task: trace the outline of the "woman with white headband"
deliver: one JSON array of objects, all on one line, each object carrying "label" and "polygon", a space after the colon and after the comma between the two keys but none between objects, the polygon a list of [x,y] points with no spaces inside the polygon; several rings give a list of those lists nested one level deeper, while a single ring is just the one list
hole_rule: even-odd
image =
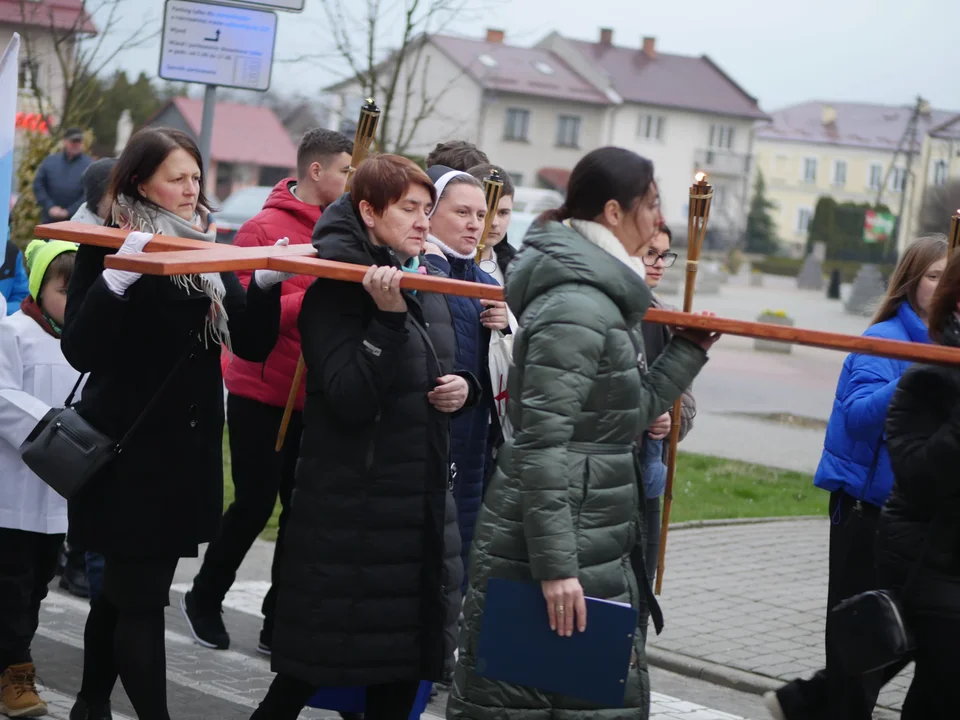
[{"label": "woman with white headband", "polygon": [[[505,302],[446,296],[453,316],[457,339],[456,370],[471,373],[481,381],[483,396],[475,409],[462,414],[452,421],[452,461],[455,466],[454,493],[462,542],[462,558],[466,568],[473,531],[481,504],[486,465],[490,460],[489,444],[491,418],[497,419],[495,394],[490,381],[488,355],[491,330],[505,330],[508,326],[507,306]],[[453,279],[497,285],[496,280],[482,270],[475,261],[487,210],[485,198],[480,182],[470,174],[439,165],[428,168],[427,173],[435,185],[438,199],[430,214],[430,235],[426,258],[429,263]]]}]

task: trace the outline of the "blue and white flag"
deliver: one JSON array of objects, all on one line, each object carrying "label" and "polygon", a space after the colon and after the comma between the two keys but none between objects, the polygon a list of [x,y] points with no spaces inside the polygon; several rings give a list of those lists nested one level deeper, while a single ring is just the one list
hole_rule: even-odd
[{"label": "blue and white flag", "polygon": [[14,32],[12,38],[0,57],[0,252],[5,248],[9,232],[9,214],[13,183],[13,162],[16,110],[18,94],[18,73],[19,67],[18,58],[20,42],[20,35]]}]

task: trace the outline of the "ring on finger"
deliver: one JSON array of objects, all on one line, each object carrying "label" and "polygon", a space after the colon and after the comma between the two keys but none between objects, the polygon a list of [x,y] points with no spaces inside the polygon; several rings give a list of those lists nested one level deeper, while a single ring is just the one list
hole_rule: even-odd
[{"label": "ring on finger", "polygon": [[557,608],[557,612],[561,614],[564,613],[564,606],[562,605],[558,605]]}]

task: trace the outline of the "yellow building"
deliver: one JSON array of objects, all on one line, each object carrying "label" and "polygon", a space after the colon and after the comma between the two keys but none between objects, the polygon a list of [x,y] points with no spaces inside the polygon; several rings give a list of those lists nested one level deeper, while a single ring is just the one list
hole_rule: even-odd
[{"label": "yellow building", "polygon": [[956,115],[946,122],[932,129],[924,138],[918,166],[913,174],[917,185],[911,199],[911,206],[904,231],[905,237],[913,237],[934,228],[948,229],[949,217],[955,212],[955,204],[949,202],[950,194],[933,197],[929,207],[924,209],[924,200],[927,195],[934,194],[950,182],[960,178],[960,115]]},{"label": "yellow building", "polygon": [[[818,198],[828,194],[838,202],[875,203],[878,197],[897,215],[905,193],[905,215],[914,205],[913,196],[918,186],[916,179],[924,139],[928,133],[954,117],[956,113],[923,108],[918,123],[912,177],[908,178],[905,153],[908,149],[904,135],[914,108],[856,103],[807,102],[772,113],[772,121],[756,130],[756,171],[762,172],[767,186],[767,196],[776,206],[773,215],[781,245],[791,256],[802,256]],[[894,162],[894,156],[902,141],[903,149]]]}]

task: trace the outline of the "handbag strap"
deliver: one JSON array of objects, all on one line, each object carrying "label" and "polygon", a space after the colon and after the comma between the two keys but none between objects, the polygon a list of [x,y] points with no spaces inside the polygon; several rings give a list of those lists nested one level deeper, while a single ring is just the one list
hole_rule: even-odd
[{"label": "handbag strap", "polygon": [[64,407],[71,407],[74,397],[82,382],[88,373],[81,373],[78,378],[76,382],[65,401]]}]

